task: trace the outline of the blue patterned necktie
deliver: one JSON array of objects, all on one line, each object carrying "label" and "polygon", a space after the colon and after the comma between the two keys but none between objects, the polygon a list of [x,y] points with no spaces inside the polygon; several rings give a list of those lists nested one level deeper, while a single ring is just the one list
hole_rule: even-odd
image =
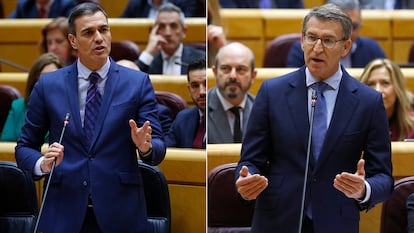
[{"label": "blue patterned necktie", "polygon": [[84,121],[84,131],[87,137],[88,141],[88,143],[90,143],[93,133],[96,119],[98,115],[99,110],[101,103],[101,98],[102,100],[101,94],[99,91],[98,82],[100,78],[99,74],[95,72],[92,72],[89,77],[90,84],[89,85],[87,92]]},{"label": "blue patterned necktie", "polygon": [[314,161],[317,161],[319,157],[321,149],[323,145],[327,128],[327,111],[325,99],[323,92],[326,88],[327,84],[323,82],[317,82],[316,85],[317,96],[317,100],[315,108],[312,135],[312,148]]}]

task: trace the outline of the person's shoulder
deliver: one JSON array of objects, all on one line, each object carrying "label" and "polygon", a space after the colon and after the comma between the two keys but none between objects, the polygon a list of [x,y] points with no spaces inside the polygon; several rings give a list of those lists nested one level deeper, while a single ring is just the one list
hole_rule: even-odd
[{"label": "person's shoulder", "polygon": [[192,107],[194,108],[188,108],[184,109],[179,112],[178,113],[176,117],[177,122],[178,121],[188,119],[192,117],[196,117],[197,115],[196,116],[195,111],[198,115],[198,108],[196,107]]},{"label": "person's shoulder", "polygon": [[362,49],[369,48],[373,49],[372,48],[383,50],[382,49],[377,41],[371,38],[362,36],[359,36],[356,41],[358,48],[357,46],[357,50]]}]

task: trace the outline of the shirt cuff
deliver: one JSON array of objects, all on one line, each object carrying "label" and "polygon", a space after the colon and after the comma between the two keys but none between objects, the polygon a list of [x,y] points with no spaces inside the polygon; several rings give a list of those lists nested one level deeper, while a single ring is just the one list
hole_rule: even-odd
[{"label": "shirt cuff", "polygon": [[149,53],[145,51],[143,51],[139,57],[139,60],[143,63],[148,66],[151,65],[152,61],[153,63],[154,56],[153,56]]},{"label": "shirt cuff", "polygon": [[371,188],[370,184],[366,181],[364,181],[365,183],[366,191],[365,198],[362,200],[357,199],[357,200],[360,204],[368,202],[371,196]]},{"label": "shirt cuff", "polygon": [[38,176],[42,176],[46,174],[47,173],[43,173],[41,170],[41,166],[40,166],[44,158],[42,155],[37,161],[34,168],[34,175]]}]

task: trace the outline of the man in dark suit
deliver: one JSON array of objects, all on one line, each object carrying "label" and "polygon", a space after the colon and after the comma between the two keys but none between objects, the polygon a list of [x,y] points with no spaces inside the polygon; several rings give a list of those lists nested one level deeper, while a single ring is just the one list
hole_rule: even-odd
[{"label": "man in dark suit", "polygon": [[[258,93],[251,113],[242,147],[241,157],[236,172],[236,184],[238,191],[244,199],[251,200],[256,199],[254,216],[252,226],[252,232],[258,232],[349,233],[359,233],[359,210],[368,210],[389,197],[393,189],[390,136],[388,130],[388,123],[381,95],[368,88],[347,73],[344,67],[340,65],[340,58],[346,55],[351,49],[351,40],[352,22],[348,15],[332,3],[311,10],[304,18],[302,29],[302,46],[304,51],[306,66],[283,76],[264,81]],[[326,90],[316,90],[322,86]]]},{"label": "man in dark suit", "polygon": [[[159,1],[151,0],[153,1],[143,0],[129,0],[127,6],[124,10],[121,16],[123,18],[155,18],[156,13],[161,4],[166,1]],[[203,13],[200,12],[200,8],[204,8],[198,5],[200,1],[177,0],[167,0],[172,3],[181,9],[186,17],[205,17],[205,12]]]},{"label": "man in dark suit", "polygon": [[48,0],[20,0],[17,2],[16,9],[7,17],[12,18],[55,18],[61,16],[68,17],[71,11],[76,4],[76,1],[72,0],[56,0],[52,1]]},{"label": "man in dark suit", "polygon": [[189,148],[199,148],[206,149],[206,120],[205,122],[206,112],[206,63],[204,59],[197,59],[189,64],[187,76],[188,81],[187,85],[192,99],[196,107],[182,110],[177,115],[166,137],[166,144],[168,147]]},{"label": "man in dark suit", "polygon": [[141,54],[136,63],[141,70],[150,74],[159,74],[182,75],[187,74],[188,64],[192,61],[201,58],[205,58],[205,52],[183,44],[183,40],[186,35],[187,27],[184,21],[184,15],[180,8],[170,3],[166,3],[159,8],[154,27],[152,28],[146,49]]},{"label": "man in dark suit", "polygon": [[[69,40],[72,46],[78,53],[78,60],[72,65],[42,76],[33,90],[28,106],[26,121],[16,147],[16,160],[19,167],[32,172],[34,176],[48,175],[52,168],[52,163],[56,158],[56,165],[41,216],[39,230],[45,233],[61,232],[65,233],[82,232],[147,232],[147,217],[142,177],[137,164],[137,151],[144,162],[153,165],[159,164],[164,158],[166,149],[162,136],[161,128],[157,115],[156,100],[150,80],[147,74],[120,66],[109,57],[111,42],[111,35],[107,16],[103,9],[95,3],[87,2],[75,7],[69,18]],[[71,117],[64,133],[63,140],[59,143],[64,117],[69,112]],[[43,143],[43,138],[48,131],[50,144],[44,155],[39,150]],[[90,103],[95,103],[94,108],[90,108]],[[92,79],[98,79],[95,84]]]},{"label": "man in dark suit", "polygon": [[216,83],[216,87],[211,88],[208,92],[207,96],[208,104],[208,143],[240,143],[244,134],[252,107],[254,100],[254,96],[248,92],[252,83],[256,77],[257,72],[255,68],[255,59],[252,50],[243,44],[237,42],[233,42],[221,47],[216,56],[212,69],[215,76]]},{"label": "man in dark suit", "polygon": [[[353,28],[352,31],[351,39],[353,43],[350,52],[345,56],[341,58],[341,64],[345,67],[363,68],[372,60],[376,58],[387,58],[383,50],[376,41],[370,38],[359,36],[361,25],[362,27],[361,11],[357,0],[330,0],[327,2],[337,5],[344,11],[348,14],[352,21]],[[300,41],[296,41],[292,46],[289,52],[287,60],[287,67],[299,67],[305,64],[303,52]]]}]

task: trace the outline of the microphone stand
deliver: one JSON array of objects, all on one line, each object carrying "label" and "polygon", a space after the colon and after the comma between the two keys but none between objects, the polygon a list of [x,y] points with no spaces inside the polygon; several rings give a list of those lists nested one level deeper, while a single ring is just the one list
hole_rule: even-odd
[{"label": "microphone stand", "polygon": [[[56,156],[52,163],[52,167],[50,172],[49,175],[44,192],[40,210],[38,215],[33,233],[37,233],[38,227],[42,213],[44,205],[46,198],[53,173],[56,165]],[[61,144],[66,127],[69,122],[70,117],[70,113],[66,113],[66,114],[63,126],[60,137],[58,143]]]},{"label": "microphone stand", "polygon": [[305,172],[303,188],[302,194],[301,207],[299,223],[298,233],[302,233],[302,228],[304,216],[304,210],[307,182],[309,165],[310,155],[312,136],[314,115],[314,113],[317,100],[317,94],[315,90],[313,90],[312,95],[311,105],[310,120],[310,126],[308,140],[307,150],[306,159]]}]

